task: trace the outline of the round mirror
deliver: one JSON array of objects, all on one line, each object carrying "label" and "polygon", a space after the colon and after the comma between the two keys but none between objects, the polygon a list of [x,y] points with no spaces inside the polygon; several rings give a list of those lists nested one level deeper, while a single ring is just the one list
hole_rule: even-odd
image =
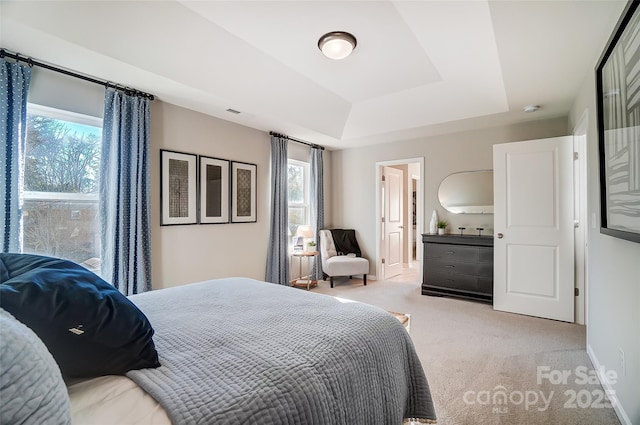
[{"label": "round mirror", "polygon": [[441,182],[438,192],[438,198],[442,206],[448,211],[454,213],[467,213],[486,214],[494,212],[493,201],[493,170],[487,170],[485,171],[476,171],[455,173],[448,176]]}]

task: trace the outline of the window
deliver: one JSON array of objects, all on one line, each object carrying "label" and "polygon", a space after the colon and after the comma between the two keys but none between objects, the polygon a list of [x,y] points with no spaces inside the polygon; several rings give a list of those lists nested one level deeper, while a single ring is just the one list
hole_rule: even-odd
[{"label": "window", "polygon": [[23,252],[65,258],[82,264],[94,271],[99,270],[100,244],[98,209],[98,191],[102,128],[102,120],[95,118],[50,108],[28,104],[25,156],[23,204]]},{"label": "window", "polygon": [[310,221],[309,212],[309,163],[288,159],[288,218],[290,235],[295,236],[299,225],[308,225]]}]

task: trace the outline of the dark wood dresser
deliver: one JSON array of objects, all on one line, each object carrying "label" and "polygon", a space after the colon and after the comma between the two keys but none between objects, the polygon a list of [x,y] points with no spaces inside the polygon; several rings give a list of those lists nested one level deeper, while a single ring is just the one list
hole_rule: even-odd
[{"label": "dark wood dresser", "polygon": [[492,303],[493,293],[493,236],[487,236],[480,237],[476,236],[441,235],[423,234],[423,272],[422,295],[449,296]]}]

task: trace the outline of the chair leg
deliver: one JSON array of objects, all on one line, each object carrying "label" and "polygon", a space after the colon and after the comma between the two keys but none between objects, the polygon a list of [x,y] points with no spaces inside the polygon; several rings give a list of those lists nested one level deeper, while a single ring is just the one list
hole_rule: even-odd
[{"label": "chair leg", "polygon": [[333,276],[330,276],[330,287],[333,288],[334,286],[334,280]]},{"label": "chair leg", "polygon": [[368,285],[367,284],[367,275],[365,274],[363,274],[363,278],[364,286]]}]

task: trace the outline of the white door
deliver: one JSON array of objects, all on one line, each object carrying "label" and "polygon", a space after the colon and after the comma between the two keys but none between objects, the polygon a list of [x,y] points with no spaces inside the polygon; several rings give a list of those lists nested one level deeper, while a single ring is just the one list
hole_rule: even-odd
[{"label": "white door", "polygon": [[574,258],[573,203],[573,137],[555,138],[494,145],[494,226],[495,230],[494,259],[494,309],[570,322],[574,322]]},{"label": "white door", "polygon": [[383,239],[383,275],[385,279],[398,275],[402,273],[403,259],[403,188],[404,180],[403,171],[395,168],[385,166],[383,169],[383,186],[384,194],[383,217],[384,226]]}]

